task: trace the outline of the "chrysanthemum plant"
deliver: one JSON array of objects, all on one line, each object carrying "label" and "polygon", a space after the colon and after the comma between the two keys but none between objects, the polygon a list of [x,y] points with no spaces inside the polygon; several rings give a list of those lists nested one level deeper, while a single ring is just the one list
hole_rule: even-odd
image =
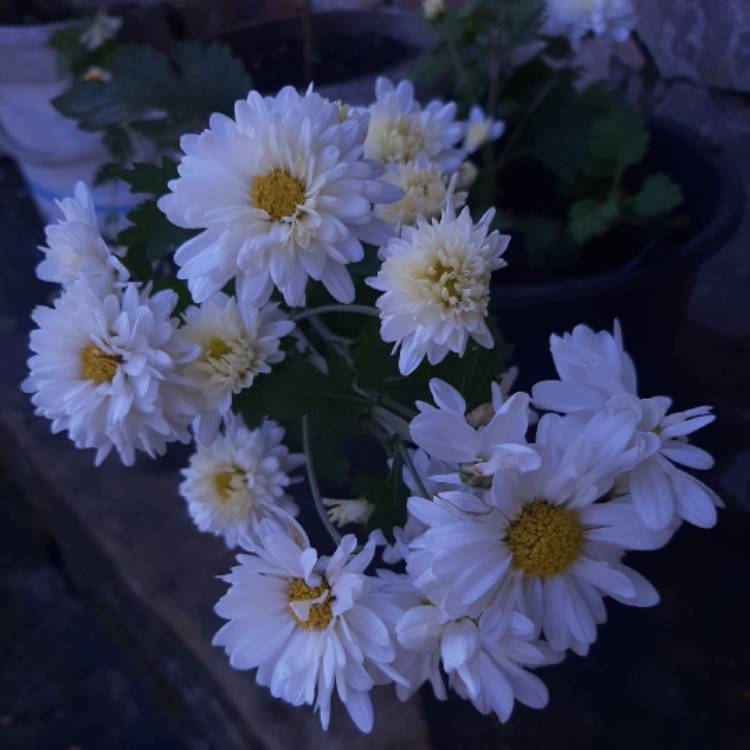
[{"label": "chrysanthemum plant", "polygon": [[[155,199],[136,210],[117,247],[109,247],[98,233],[94,208],[84,185],[59,205],[65,217],[48,229],[38,276],[63,287],[53,306],[35,309],[29,376],[24,385],[40,414],[101,462],[113,448],[128,465],[138,452],[159,456],[173,440],[196,444],[179,489],[198,528],[245,552],[226,578],[228,590],[215,609],[227,622],[214,637],[236,669],[255,669],[257,682],[293,705],[312,704],[327,728],[334,690],[362,732],[373,727],[372,686],[391,683],[404,701],[426,682],[444,699],[447,684],[482,711],[508,720],[515,701],[541,709],[549,696],[534,668],[561,661],[568,650],[585,655],[606,618],[605,598],[640,607],[658,603],[656,590],[623,560],[626,551],[663,547],[683,522],[712,527],[719,501],[712,491],[681,468],[708,469],[713,460],[686,437],[713,419],[707,406],[673,414],[668,397],[642,398],[619,328],[597,333],[584,326],[550,340],[559,378],[513,394],[506,349],[488,312],[492,274],[504,273],[509,237],[491,229],[494,212],[473,217],[457,184],[472,144],[473,121],[455,120],[456,104],[418,104],[410,83],[379,80],[373,105],[361,110],[288,88],[268,98],[254,92],[236,104],[233,117],[215,114],[203,132],[183,136],[179,164],[139,165],[127,175],[135,191],[152,193]],[[318,551],[296,517],[329,530],[332,544]],[[290,485],[307,480],[292,497]]]},{"label": "chrysanthemum plant", "polygon": [[424,0],[424,12],[434,33],[434,46],[424,54],[415,71],[417,78],[458,102],[460,116],[472,114],[473,127],[479,138],[490,121],[504,121],[505,137],[496,141],[486,141],[474,161],[481,168],[470,204],[478,210],[498,205],[505,230],[512,230],[522,248],[527,277],[533,279],[581,268],[602,269],[624,263],[651,241],[679,230],[686,220],[676,211],[683,201],[682,190],[667,174],[655,170],[649,160],[650,132],[641,114],[607,81],[592,82],[578,62],[578,53],[596,37],[609,39],[613,45],[630,43],[648,54],[633,31],[637,21],[633,0],[477,0],[450,7],[438,0]]}]

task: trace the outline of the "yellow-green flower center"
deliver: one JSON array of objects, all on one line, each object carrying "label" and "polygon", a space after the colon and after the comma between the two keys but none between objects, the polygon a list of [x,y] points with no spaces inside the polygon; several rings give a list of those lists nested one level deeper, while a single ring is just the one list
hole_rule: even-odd
[{"label": "yellow-green flower center", "polygon": [[223,502],[227,502],[231,497],[233,491],[237,489],[236,477],[244,481],[244,473],[237,468],[218,472],[213,478],[213,483],[216,493]]},{"label": "yellow-green flower center", "polygon": [[80,355],[81,371],[84,378],[92,381],[98,384],[111,381],[116,373],[118,367],[122,360],[118,356],[105,353],[94,344],[90,343],[83,348]]},{"label": "yellow-green flower center", "polygon": [[288,597],[290,602],[316,599],[328,591],[326,599],[321,603],[314,604],[310,608],[307,621],[299,619],[290,606],[289,611],[296,624],[306,630],[327,628],[332,618],[330,587],[325,579],[317,587],[308,586],[302,578],[297,578],[289,580]]},{"label": "yellow-green flower center", "polygon": [[227,354],[231,353],[232,349],[225,341],[219,338],[213,338],[204,348],[204,353],[207,358],[212,359],[219,359]]},{"label": "yellow-green flower center", "polygon": [[302,181],[281,169],[276,169],[268,174],[256,177],[253,182],[250,192],[252,202],[254,206],[267,212],[272,221],[276,222],[283,218],[293,216],[299,206],[305,203],[305,187]]},{"label": "yellow-green flower center", "polygon": [[519,515],[509,525],[505,540],[512,553],[513,568],[522,570],[526,575],[545,578],[551,578],[567,570],[579,557],[583,547],[583,529],[577,512],[563,507],[553,505],[543,500],[535,500],[525,506]]}]

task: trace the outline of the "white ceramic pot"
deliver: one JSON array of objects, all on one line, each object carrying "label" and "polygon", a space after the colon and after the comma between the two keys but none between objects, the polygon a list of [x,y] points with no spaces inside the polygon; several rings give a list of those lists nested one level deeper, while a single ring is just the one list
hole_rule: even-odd
[{"label": "white ceramic pot", "polygon": [[72,194],[76,181],[83,180],[91,187],[101,228],[107,235],[112,236],[126,224],[125,215],[140,201],[140,197],[132,195],[125,183],[113,181],[94,188],[94,178],[100,167],[111,159],[98,134],[81,131],[75,122],[60,115],[49,102],[66,88],[66,80],[59,74],[55,53],[48,45],[49,35],[68,24],[58,23],[35,26],[0,26],[0,119],[0,151],[4,151],[16,161],[44,220],[50,222],[60,217],[55,201]]}]

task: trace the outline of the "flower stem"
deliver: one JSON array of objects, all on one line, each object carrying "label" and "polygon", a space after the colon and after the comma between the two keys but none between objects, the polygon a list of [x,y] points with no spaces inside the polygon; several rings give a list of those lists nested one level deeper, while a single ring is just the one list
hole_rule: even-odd
[{"label": "flower stem", "polygon": [[364,305],[342,305],[326,305],[315,308],[307,309],[292,315],[291,319],[296,322],[312,317],[327,314],[342,314],[349,313],[376,317],[380,316],[376,308]]},{"label": "flower stem", "polygon": [[309,422],[309,417],[306,413],[302,420],[303,445],[308,482],[315,506],[323,524],[329,534],[336,545],[340,543],[342,537],[328,516],[324,505],[315,473],[311,450],[311,446]]}]

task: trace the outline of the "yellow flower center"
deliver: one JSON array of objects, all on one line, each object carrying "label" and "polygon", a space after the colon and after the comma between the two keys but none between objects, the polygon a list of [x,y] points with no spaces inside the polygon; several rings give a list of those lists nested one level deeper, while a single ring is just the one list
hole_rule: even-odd
[{"label": "yellow flower center", "polygon": [[101,350],[94,344],[87,344],[80,353],[81,370],[83,377],[98,384],[111,381],[115,374],[119,365],[122,361],[120,357],[108,354]]},{"label": "yellow flower center", "polygon": [[526,505],[514,521],[509,525],[505,540],[512,553],[513,567],[524,571],[527,575],[545,578],[553,577],[567,570],[579,557],[583,546],[583,529],[577,512],[563,507],[553,505],[543,500],[536,500]]},{"label": "yellow flower center", "polygon": [[232,349],[225,341],[219,338],[213,338],[204,348],[204,353],[207,358],[212,359],[219,359],[227,354],[231,353]]},{"label": "yellow flower center", "polygon": [[310,607],[308,619],[304,621],[298,618],[290,606],[289,611],[296,624],[304,629],[326,629],[332,619],[330,587],[324,579],[317,587],[309,587],[301,577],[289,580],[288,597],[290,602],[301,601],[315,599],[328,592],[328,597],[321,603],[315,604]]},{"label": "yellow flower center", "polygon": [[267,212],[272,221],[276,222],[283,218],[293,216],[298,206],[304,204],[305,198],[305,187],[301,180],[280,169],[276,169],[268,174],[256,177],[253,182],[250,192],[253,205]]},{"label": "yellow flower center", "polygon": [[231,498],[232,492],[238,489],[238,485],[237,478],[241,483],[244,479],[244,473],[238,469],[234,468],[217,473],[213,478],[214,489],[221,500],[225,502]]}]

